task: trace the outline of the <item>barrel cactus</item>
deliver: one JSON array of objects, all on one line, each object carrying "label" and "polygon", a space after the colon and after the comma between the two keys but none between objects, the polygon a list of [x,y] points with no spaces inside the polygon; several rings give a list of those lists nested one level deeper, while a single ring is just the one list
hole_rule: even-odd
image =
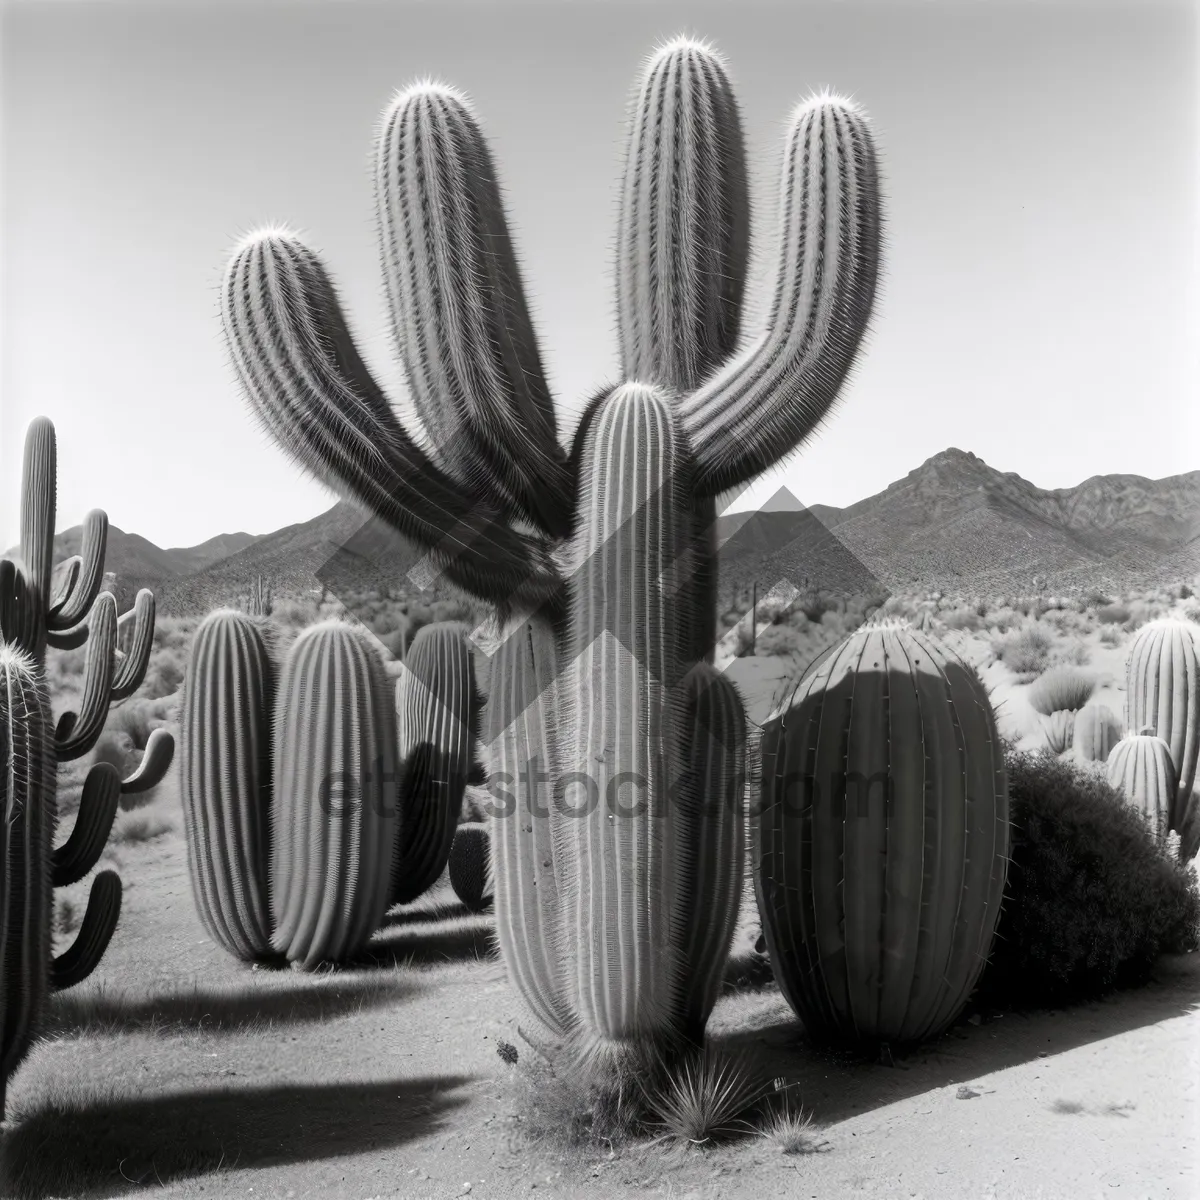
[{"label": "barrel cactus", "polygon": [[1082,761],[1105,762],[1116,743],[1121,740],[1123,733],[1119,720],[1109,707],[1099,704],[1090,704],[1080,710],[1075,717],[1073,736],[1073,748],[1077,757]]},{"label": "barrel cactus", "polygon": [[938,642],[910,628],[879,626],[862,628],[816,660],[804,673],[785,708],[763,731],[761,808],[755,815],[755,863],[759,905],[770,960],[781,988],[811,1037],[851,1043],[914,1043],[936,1035],[959,1015],[987,960],[1005,885],[1009,841],[1007,781],[1001,744],[988,696],[977,674]]},{"label": "barrel cactus", "polygon": [[448,863],[449,880],[456,895],[466,908],[473,912],[483,911],[492,902],[494,891],[488,823],[482,822],[463,822],[455,830]]},{"label": "barrel cactus", "polygon": [[1164,619],[1150,622],[1139,630],[1132,643],[1127,664],[1126,690],[1127,728],[1137,731],[1148,724],[1168,746],[1177,776],[1176,795],[1169,814],[1169,830],[1180,831],[1189,817],[1200,751],[1200,699],[1196,693],[1200,682],[1200,657],[1191,623],[1182,620]]},{"label": "barrel cactus", "polygon": [[1178,787],[1178,776],[1169,745],[1148,726],[1138,734],[1123,739],[1114,746],[1107,760],[1107,779],[1143,816],[1157,839],[1164,845],[1171,827],[1170,822]]},{"label": "barrel cactus", "polygon": [[[739,889],[735,833],[746,786],[732,777],[744,750],[745,718],[735,691],[695,674],[716,643],[716,497],[746,484],[804,442],[831,408],[851,367],[874,304],[881,226],[876,150],[859,107],[828,93],[800,103],[789,121],[781,180],[777,279],[764,334],[739,347],[749,245],[749,199],[740,115],[723,59],[707,45],[681,37],[649,57],[632,112],[616,242],[617,315],[622,380],[588,402],[569,451],[562,447],[489,148],[470,102],[453,87],[423,82],[400,93],[382,117],[375,156],[379,245],[394,340],[430,449],[409,435],[356,349],[323,261],[297,235],[278,227],[251,234],[234,248],[225,275],[221,316],[235,371],[260,423],[293,460],[425,551],[421,582],[440,577],[493,607],[496,621],[488,705],[488,756],[497,803],[492,836],[498,939],[511,978],[546,1031],[596,1059],[699,1036],[711,1006]],[[721,754],[695,737],[696,711],[711,715]],[[702,902],[714,918],[710,933],[696,938],[692,913]]]}]

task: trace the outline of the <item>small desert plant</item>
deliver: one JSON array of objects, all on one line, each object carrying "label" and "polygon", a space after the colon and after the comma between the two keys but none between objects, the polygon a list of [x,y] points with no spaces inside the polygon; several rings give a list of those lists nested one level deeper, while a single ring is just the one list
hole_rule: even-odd
[{"label": "small desert plant", "polygon": [[793,1098],[791,1087],[782,1080],[775,1080],[775,1092],[767,1098],[757,1131],[763,1137],[774,1144],[781,1153],[789,1155],[817,1152],[822,1144],[814,1128],[812,1111],[805,1111],[797,1100]]},{"label": "small desert plant", "polygon": [[1006,756],[1011,804],[1012,846],[1004,904],[988,964],[975,995],[990,1002],[1018,1007],[1037,1007],[1087,999],[1119,987],[1143,982],[1158,954],[1196,948],[1200,934],[1200,902],[1195,873],[1172,859],[1155,841],[1140,814],[1095,771],[1048,755],[1016,752],[1010,747]]},{"label": "small desert plant", "polygon": [[651,1115],[651,1126],[660,1128],[659,1141],[672,1141],[690,1146],[702,1146],[754,1129],[748,1118],[750,1112],[765,1096],[767,1088],[744,1063],[711,1049],[684,1057],[668,1068],[646,1088],[646,1105]]},{"label": "small desert plant", "polygon": [[1098,637],[1101,644],[1112,647],[1120,646],[1125,639],[1125,634],[1119,625],[1105,625],[1099,632]]},{"label": "small desert plant", "polygon": [[1125,605],[1116,603],[1099,606],[1096,611],[1097,620],[1104,624],[1110,624],[1117,625],[1126,623],[1131,617],[1130,609]]},{"label": "small desert plant", "polygon": [[960,608],[942,614],[940,618],[947,630],[960,630],[979,631],[983,626],[983,621],[981,616],[976,610],[965,608]]},{"label": "small desert plant", "polygon": [[1045,672],[1029,690],[1028,701],[1035,711],[1047,717],[1061,711],[1075,712],[1085,706],[1095,690],[1097,681],[1093,676],[1068,666],[1061,666]]},{"label": "small desert plant", "polygon": [[1033,624],[1009,635],[995,645],[994,650],[998,658],[1017,676],[1032,679],[1041,673],[1047,667],[1049,654],[1054,644],[1053,636],[1045,630]]},{"label": "small desert plant", "polygon": [[119,845],[149,842],[174,830],[174,825],[165,815],[147,810],[120,813],[114,825],[110,840],[114,844]]}]

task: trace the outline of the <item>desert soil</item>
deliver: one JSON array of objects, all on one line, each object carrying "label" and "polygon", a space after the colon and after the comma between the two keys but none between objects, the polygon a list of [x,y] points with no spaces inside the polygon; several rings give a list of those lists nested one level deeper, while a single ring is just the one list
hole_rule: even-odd
[{"label": "desert soil", "polygon": [[531,1054],[517,1031],[518,1007],[499,962],[490,956],[487,917],[437,919],[446,890],[393,917],[365,965],[322,976],[252,968],[234,962],[206,937],[192,905],[176,790],[168,781],[154,806],[175,828],[148,843],[122,845],[116,856],[126,888],[123,918],[104,961],[90,981],[54,1000],[53,1026],[10,1083],[5,1138],[9,1173],[36,1154],[54,1167],[27,1195],[112,1197],[149,1189],[164,1197],[344,1198],[553,1197],[866,1197],[935,1200],[1173,1200],[1200,1195],[1196,1166],[1200,1037],[1200,954],[1164,959],[1151,985],[1073,1010],[974,1018],[891,1067],[816,1053],[773,984],[729,993],[719,1003],[709,1030],[717,1044],[742,1049],[771,1074],[795,1080],[820,1129],[814,1152],[786,1156],[761,1137],[683,1153],[659,1147],[566,1152],[524,1136],[519,1115],[517,1072],[496,1051],[501,1040]]}]

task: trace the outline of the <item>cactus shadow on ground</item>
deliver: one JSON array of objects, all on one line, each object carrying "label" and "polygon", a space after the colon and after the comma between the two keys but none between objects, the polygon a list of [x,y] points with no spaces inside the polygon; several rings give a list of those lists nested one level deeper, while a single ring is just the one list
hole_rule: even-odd
[{"label": "cactus shadow on ground", "polygon": [[409,964],[432,964],[464,960],[487,960],[495,957],[495,939],[493,922],[484,916],[470,915],[412,925],[393,925],[378,932],[367,946],[352,959],[349,965],[356,967],[375,967],[388,969]]},{"label": "cactus shadow on ground", "polygon": [[[395,1147],[433,1134],[467,1098],[455,1092],[470,1081],[467,1076],[444,1076],[357,1083],[298,1085],[232,1090],[194,1090],[142,1099],[101,1100],[83,1087],[77,1100],[64,1093],[55,1104],[22,1119],[19,1113],[3,1143],[2,1192],[19,1200],[102,1191],[112,1196],[180,1178],[231,1169],[313,1161],[352,1155],[365,1149]],[[50,1142],[57,1148],[52,1155],[44,1152]]]},{"label": "cactus shadow on ground", "polygon": [[999,1016],[991,1009],[968,1015],[940,1037],[907,1052],[895,1051],[890,1065],[862,1053],[818,1046],[806,1040],[803,1028],[777,992],[747,994],[719,1008],[709,1033],[714,1046],[772,1075],[802,1081],[804,1104],[819,1113],[822,1125],[830,1125],[894,1103],[983,1076],[1159,1024],[1200,1009],[1200,953],[1161,957],[1147,986],[1116,992],[1102,999],[1062,1009],[1009,1012]]}]

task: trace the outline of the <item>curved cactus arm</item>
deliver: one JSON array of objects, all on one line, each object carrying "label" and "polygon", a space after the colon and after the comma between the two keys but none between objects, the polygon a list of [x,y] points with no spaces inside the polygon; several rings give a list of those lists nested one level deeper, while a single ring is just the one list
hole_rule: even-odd
[{"label": "curved cactus arm", "polygon": [[882,226],[876,154],[866,119],[855,104],[824,94],[800,105],[790,124],[782,169],[780,263],[766,334],[694,391],[683,404],[684,422],[697,458],[697,487],[701,495],[713,495],[748,481],[783,458],[811,433],[830,409],[851,367],[874,304]]},{"label": "curved cactus arm", "polygon": [[355,348],[333,286],[317,256],[293,234],[269,229],[243,240],[234,250],[227,268],[222,295],[223,324],[235,370],[256,416],[281,449],[322,482],[376,515],[428,552],[453,583],[492,604],[535,602],[559,590],[558,574],[542,539],[518,533],[492,506],[477,504],[462,486],[432,464],[404,430]]},{"label": "curved cactus arm", "polygon": [[108,519],[104,510],[94,509],[87,514],[83,523],[82,553],[78,556],[80,569],[72,585],[60,601],[52,606],[49,615],[48,628],[52,632],[68,629],[86,616],[99,594],[103,579],[107,543]]},{"label": "curved cactus arm", "polygon": [[51,858],[52,883],[54,887],[68,886],[83,878],[97,863],[110,834],[117,811],[121,792],[121,781],[116,769],[111,763],[98,763],[91,768],[86,778],[74,826],[66,842],[53,850]]},{"label": "curved cactus arm", "polygon": [[49,615],[56,615],[63,605],[78,582],[83,563],[82,555],[74,555],[59,563],[54,569],[52,576]]},{"label": "curved cactus arm", "polygon": [[148,589],[141,589],[137,595],[134,607],[118,621],[118,628],[132,612],[133,627],[127,651],[115,671],[111,688],[111,701],[115,703],[128,698],[141,686],[148,666],[153,645],[156,606],[153,592]]},{"label": "curved cactus arm", "polygon": [[87,643],[89,634],[89,627],[86,621],[71,629],[60,632],[51,631],[46,634],[47,645],[56,649],[64,651],[79,649]]},{"label": "curved cactus arm", "polygon": [[52,989],[59,991],[72,987],[86,979],[95,969],[107,949],[120,918],[122,895],[122,884],[115,872],[107,870],[97,874],[92,886],[84,918],[76,939],[68,949],[53,959],[51,964],[50,981]]},{"label": "curved cactus arm", "polygon": [[143,793],[158,785],[165,776],[173,760],[175,744],[172,734],[166,729],[161,727],[152,731],[149,737],[139,765],[131,776],[120,782],[120,794],[127,795]]},{"label": "curved cactus arm", "polygon": [[723,58],[705,43],[681,37],[665,45],[650,57],[632,105],[618,225],[616,267],[617,315],[624,377],[690,391],[734,352],[739,338],[749,250],[749,196],[740,116]]},{"label": "curved cactus arm", "polygon": [[27,578],[43,616],[49,598],[53,561],[53,543],[56,514],[56,438],[53,424],[47,417],[37,417],[29,425],[25,438],[22,483],[20,553],[27,570]]},{"label": "curved cactus arm", "polygon": [[391,902],[407,904],[428,890],[443,873],[451,852],[467,780],[472,767],[480,701],[476,688],[473,653],[467,625],[443,621],[420,629],[408,650],[395,690],[400,775],[400,815]]},{"label": "curved cactus arm", "polygon": [[56,751],[59,763],[77,759],[93,748],[103,729],[109,706],[116,636],[116,602],[111,593],[105,592],[99,596],[89,621],[88,645],[80,710],[76,713],[64,713],[56,730]]},{"label": "curved cactus arm", "polygon": [[382,117],[377,140],[375,170],[379,238],[393,335],[418,413],[447,472],[503,514],[518,514],[553,538],[566,535],[571,489],[556,431],[555,412],[526,303],[491,153],[470,104],[458,90],[433,83],[419,83],[399,93]]}]

